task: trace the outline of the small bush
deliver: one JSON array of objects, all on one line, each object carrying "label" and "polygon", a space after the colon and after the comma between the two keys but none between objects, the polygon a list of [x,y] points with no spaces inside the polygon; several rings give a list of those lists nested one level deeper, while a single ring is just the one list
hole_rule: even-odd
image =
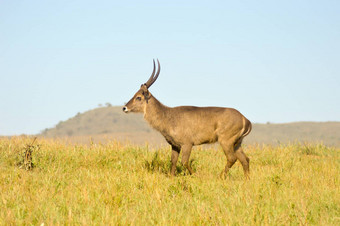
[{"label": "small bush", "polygon": [[159,156],[159,152],[155,152],[151,161],[149,161],[145,160],[145,168],[150,172],[159,172],[167,174],[170,171],[171,167],[171,162],[169,158],[165,159],[167,160],[162,160]]},{"label": "small bush", "polygon": [[[160,156],[159,152],[155,152],[151,161],[149,161],[145,160],[145,168],[150,172],[160,172],[164,174],[169,174],[171,169],[171,161],[170,157],[166,157],[163,159],[160,158],[159,155]],[[178,161],[177,165],[176,166],[176,174],[177,176],[182,175],[188,175],[189,173],[187,169]],[[190,161],[189,163],[194,172],[196,171],[196,165],[194,159],[190,159]]]},{"label": "small bush", "polygon": [[39,146],[34,144],[37,138],[35,137],[31,144],[26,145],[23,152],[21,153],[20,154],[18,164],[19,168],[23,168],[26,170],[32,170],[34,167],[35,166],[33,162],[33,152],[39,148]]}]

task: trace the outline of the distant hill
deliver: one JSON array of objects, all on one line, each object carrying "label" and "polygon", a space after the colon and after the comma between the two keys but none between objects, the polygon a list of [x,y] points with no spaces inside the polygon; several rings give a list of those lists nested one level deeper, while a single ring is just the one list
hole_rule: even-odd
[{"label": "distant hill", "polygon": [[[97,108],[83,113],[79,113],[75,116],[65,121],[58,123],[54,128],[46,129],[39,135],[52,138],[61,137],[66,137],[78,139],[90,136],[102,140],[106,137],[106,139],[116,139],[124,141],[129,140],[134,143],[144,143],[145,141],[153,143],[165,143],[164,138],[156,131],[151,128],[144,120],[142,114],[127,114],[123,113],[121,107],[112,107],[110,106]],[[293,122],[295,123],[273,124],[269,123],[265,124],[254,123],[252,132],[245,138],[245,143],[258,143],[275,144],[293,142],[297,141],[302,142],[306,141],[313,142],[321,142],[326,145],[335,146],[340,147],[340,122]]]},{"label": "distant hill", "polygon": [[270,124],[272,123],[262,124],[254,124],[252,132],[246,138],[248,143],[259,143],[276,144],[292,142],[297,142],[295,141],[304,142],[304,141],[322,143],[326,145],[340,147],[340,122],[292,122],[294,123]]},{"label": "distant hill", "polygon": [[42,133],[43,136],[51,137],[70,136],[82,136],[102,134],[122,133],[131,132],[149,132],[152,130],[143,119],[143,114],[126,114],[123,112],[121,107],[101,107],[83,113],[79,113],[75,116],[65,121],[62,121],[53,128],[44,130]]}]

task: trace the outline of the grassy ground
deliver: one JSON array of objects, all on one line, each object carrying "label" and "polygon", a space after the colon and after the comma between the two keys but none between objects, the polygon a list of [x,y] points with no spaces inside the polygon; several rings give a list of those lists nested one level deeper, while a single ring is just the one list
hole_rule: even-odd
[{"label": "grassy ground", "polygon": [[[219,179],[219,175],[227,161],[221,150],[212,148],[204,150],[198,146],[192,153],[192,166],[196,173],[190,177],[179,163],[177,169],[178,177],[169,178],[170,158],[170,150],[167,146],[159,149],[152,149],[145,146],[131,146],[113,142],[103,145],[79,146],[38,139],[32,146],[28,147],[32,140],[27,138],[0,139],[0,225],[13,224],[17,225],[28,224],[38,225],[65,224],[128,224],[143,225],[147,224],[178,225],[263,225],[340,225],[340,150],[319,145],[302,145],[296,144],[275,147],[267,146],[247,146],[243,148],[251,160],[251,179],[246,182],[240,163],[235,164],[226,180]],[[33,163],[25,161],[24,151],[31,151]],[[32,166],[32,170],[26,170],[27,166]]]}]

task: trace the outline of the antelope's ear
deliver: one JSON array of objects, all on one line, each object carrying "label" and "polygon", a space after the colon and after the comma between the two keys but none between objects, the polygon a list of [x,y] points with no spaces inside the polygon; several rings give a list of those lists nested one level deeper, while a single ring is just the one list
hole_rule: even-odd
[{"label": "antelope's ear", "polygon": [[147,86],[144,84],[141,85],[142,94],[145,95],[147,95],[145,94],[149,95],[149,92]]},{"label": "antelope's ear", "polygon": [[149,97],[150,99],[150,94],[146,85],[144,84],[142,85],[141,86],[142,94],[147,101],[148,101]]}]

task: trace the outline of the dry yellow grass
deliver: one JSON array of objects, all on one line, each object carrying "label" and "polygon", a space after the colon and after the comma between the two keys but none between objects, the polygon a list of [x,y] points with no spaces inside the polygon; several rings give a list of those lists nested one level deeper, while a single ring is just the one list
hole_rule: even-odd
[{"label": "dry yellow grass", "polygon": [[245,181],[240,163],[234,165],[227,180],[222,180],[218,177],[226,162],[223,152],[218,148],[195,148],[192,154],[192,166],[196,172],[193,176],[187,175],[179,163],[177,171],[178,177],[169,178],[170,156],[170,149],[166,147],[156,149],[146,146],[133,146],[112,141],[104,145],[93,143],[89,146],[66,144],[61,141],[38,139],[32,150],[33,170],[25,170],[22,166],[24,158],[23,154],[32,140],[31,138],[0,139],[0,225],[43,224],[47,225],[56,224],[130,224],[141,225],[150,224],[173,225],[215,225],[340,225],[340,194],[339,190],[340,150],[319,145],[305,144],[296,144],[277,146],[245,146],[245,151],[251,159],[251,180]]}]

